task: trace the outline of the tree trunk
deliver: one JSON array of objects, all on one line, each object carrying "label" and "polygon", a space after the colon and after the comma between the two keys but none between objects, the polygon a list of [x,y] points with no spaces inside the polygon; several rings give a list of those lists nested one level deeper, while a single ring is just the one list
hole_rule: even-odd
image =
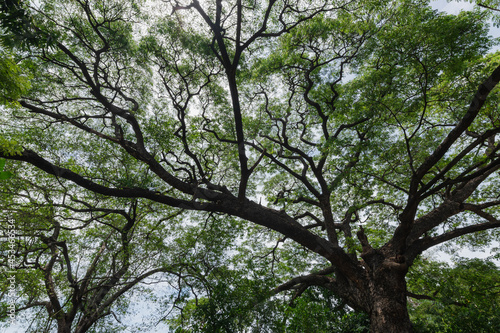
[{"label": "tree trunk", "polygon": [[370,284],[370,296],[371,300],[370,319],[370,333],[409,333],[413,332],[411,323],[409,317],[407,306],[406,285],[405,277],[406,271],[392,265],[386,266],[385,263],[372,275],[372,280]]},{"label": "tree trunk", "polygon": [[57,331],[59,333],[71,333],[71,326],[72,322],[64,319],[60,320],[58,320]]},{"label": "tree trunk", "polygon": [[399,300],[399,294],[392,297],[376,296],[373,302],[373,307],[370,316],[370,333],[409,333],[413,332],[406,305],[406,301]]}]

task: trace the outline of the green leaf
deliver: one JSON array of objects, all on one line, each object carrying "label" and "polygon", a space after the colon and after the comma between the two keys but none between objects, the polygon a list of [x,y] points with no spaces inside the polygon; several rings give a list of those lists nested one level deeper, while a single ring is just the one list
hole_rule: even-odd
[{"label": "green leaf", "polygon": [[0,180],[2,180],[9,179],[12,175],[12,173],[8,171],[1,171],[0,174]]}]

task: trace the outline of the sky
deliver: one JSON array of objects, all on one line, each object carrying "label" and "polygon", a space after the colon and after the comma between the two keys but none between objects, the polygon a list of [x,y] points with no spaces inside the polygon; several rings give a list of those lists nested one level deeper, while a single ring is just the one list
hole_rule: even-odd
[{"label": "sky", "polygon": [[458,2],[454,1],[450,2],[446,0],[436,0],[438,1],[433,1],[431,2],[431,6],[436,9],[447,12],[451,14],[457,14],[462,10],[468,10],[473,8],[473,5],[469,2],[462,1]]}]

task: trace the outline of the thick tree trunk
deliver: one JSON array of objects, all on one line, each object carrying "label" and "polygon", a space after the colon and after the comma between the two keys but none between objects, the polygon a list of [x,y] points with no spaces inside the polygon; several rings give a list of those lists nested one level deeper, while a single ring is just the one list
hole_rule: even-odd
[{"label": "thick tree trunk", "polygon": [[392,297],[376,296],[373,303],[373,308],[370,315],[370,333],[413,333],[405,301],[400,300],[398,296]]},{"label": "thick tree trunk", "polygon": [[407,308],[406,284],[405,277],[406,270],[401,270],[397,267],[390,265],[389,267],[384,264],[372,275],[372,280],[370,284],[370,294],[371,304],[370,315],[371,319],[370,332],[375,333],[408,333],[413,332]]},{"label": "thick tree trunk", "polygon": [[71,324],[73,323],[65,320],[58,320],[58,325],[57,332],[60,333],[71,333]]}]

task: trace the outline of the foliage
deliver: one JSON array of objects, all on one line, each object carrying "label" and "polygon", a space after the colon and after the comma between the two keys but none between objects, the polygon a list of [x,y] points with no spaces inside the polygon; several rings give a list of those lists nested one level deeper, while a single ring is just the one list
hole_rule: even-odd
[{"label": "foliage", "polygon": [[25,91],[29,89],[29,82],[27,78],[21,74],[21,72],[19,68],[9,55],[5,54],[5,52],[0,51],[0,104],[4,105],[7,104],[7,105],[16,101]]},{"label": "foliage", "polygon": [[10,178],[12,175],[12,173],[8,171],[4,171],[5,164],[6,160],[2,158],[1,160],[0,158],[0,180],[4,180]]},{"label": "foliage", "polygon": [[[14,218],[23,228],[17,251],[25,309],[45,306],[46,316],[38,319],[36,328],[56,326],[60,332],[108,331],[127,310],[127,293],[155,276],[172,287],[172,297],[159,300],[163,312],[155,319],[168,322],[179,331],[239,331],[258,324],[263,331],[341,331],[366,330],[367,317],[373,332],[410,332],[412,328],[407,308],[407,286],[426,289],[425,277],[409,271],[423,251],[443,243],[488,246],[498,235],[500,149],[498,104],[499,54],[487,54],[495,42],[488,34],[488,21],[495,12],[476,9],[455,15],[436,12],[423,0],[319,0],[195,1],[42,0],[2,2],[2,44],[9,48],[1,75],[8,79],[2,89],[6,105],[1,124],[0,158],[21,162],[11,170],[17,175],[2,183],[2,223]],[[456,290],[472,284],[451,267],[447,272],[461,281]],[[442,290],[435,302],[452,296]],[[485,268],[469,262],[471,270]]]},{"label": "foliage", "polygon": [[[115,320],[126,315],[130,301],[122,296],[145,280],[153,281],[161,276],[175,271],[175,264],[170,264],[166,257],[173,254],[162,240],[158,240],[157,233],[164,232],[165,225],[155,217],[155,208],[132,200],[109,200],[78,191],[69,186],[57,190],[52,181],[33,170],[23,168],[18,164],[13,166],[16,176],[2,182],[0,194],[2,211],[0,218],[3,239],[7,239],[12,223],[15,233],[15,262],[16,308],[29,313],[32,317],[25,327],[27,332],[51,332],[54,328],[68,325],[76,332],[85,331],[110,332],[123,327]],[[9,280],[3,279],[0,285],[2,292],[0,314],[4,327],[9,325],[7,310]],[[7,271],[9,256],[9,241],[2,241],[0,265]],[[175,225],[176,212],[172,212],[163,219]],[[48,315],[39,315],[46,310]],[[105,317],[112,315],[114,320]],[[143,235],[149,235],[147,241]]]},{"label": "foliage", "polygon": [[[238,265],[238,269],[232,270],[227,270],[237,262],[223,262],[222,266],[213,268],[208,272],[202,273],[196,278],[202,286],[196,288],[197,298],[184,297],[178,304],[182,311],[176,316],[167,321],[175,332],[332,332],[368,332],[369,322],[368,318],[365,314],[353,311],[335,297],[333,293],[327,290],[318,288],[311,288],[304,292],[301,297],[291,301],[293,294],[287,294],[276,296],[269,292],[275,284],[280,270],[284,268],[281,259],[284,254],[277,250],[273,256],[276,261],[274,271],[269,275],[266,261],[260,262],[258,252],[252,259]],[[191,278],[187,285],[191,288],[196,284]],[[237,256],[229,261],[244,259]]]},{"label": "foliage", "polygon": [[500,327],[500,280],[499,268],[492,262],[479,259],[462,259],[451,267],[445,263],[422,261],[413,267],[409,275],[409,290],[417,294],[430,295],[429,299],[423,299],[410,302],[411,314],[417,332],[496,332]]},{"label": "foliage", "polygon": [[[177,328],[175,332],[295,332],[368,332],[369,320],[366,314],[354,312],[341,304],[335,304],[335,296],[323,290],[311,289],[306,292],[292,304],[289,304],[289,297],[274,297],[257,303],[251,289],[246,289],[244,284],[232,284],[231,289],[237,286],[229,297],[227,290],[215,289],[213,297],[201,300],[196,306],[192,300],[185,307],[181,316],[171,321],[172,326]],[[221,308],[217,305],[230,306],[230,309]],[[245,293],[240,296],[236,293]]]}]

